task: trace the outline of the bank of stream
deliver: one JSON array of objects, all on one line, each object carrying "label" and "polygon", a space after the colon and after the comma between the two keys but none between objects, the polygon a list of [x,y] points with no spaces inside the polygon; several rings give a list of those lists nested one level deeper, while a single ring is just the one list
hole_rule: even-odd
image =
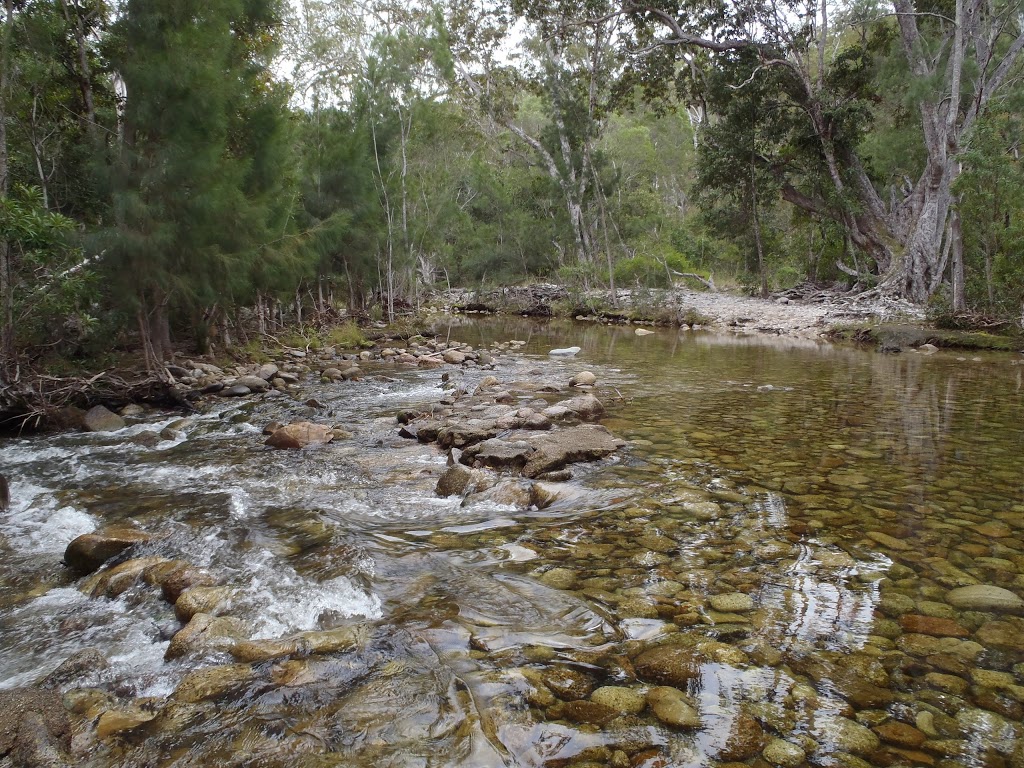
[{"label": "bank of stream", "polygon": [[[0,523],[0,685],[9,691],[35,686],[68,657],[79,661],[51,679],[71,731],[50,735],[75,765],[88,766],[672,766],[1024,766],[1024,368],[1019,355],[879,354],[804,338],[667,330],[640,337],[630,327],[501,318],[439,328],[439,341],[456,339],[481,351],[518,338],[516,349],[433,367],[367,361],[357,381],[319,377],[320,361],[282,397],[210,398],[183,424],[178,413],[146,412],[119,430],[6,440],[0,447],[0,470],[10,479],[12,504]],[[602,459],[569,464],[570,477],[522,478],[522,466],[498,468],[500,484],[441,497],[436,486],[459,456],[416,434],[417,427],[453,409],[460,419],[520,419],[477,434],[511,444],[528,439],[526,420],[581,394],[602,401],[604,414],[578,414],[625,441]],[[69,541],[113,525],[131,525],[148,535],[90,576],[79,576],[61,563]],[[201,569],[190,616],[168,598],[168,577],[113,579],[125,563],[159,564],[169,560]],[[301,419],[335,426],[334,442],[294,452],[265,447],[264,425]],[[45,750],[7,743],[11,764],[32,764]],[[198,613],[207,641],[180,640]],[[583,370],[595,374],[593,387],[568,387]],[[580,346],[576,357],[551,357],[549,349]],[[571,418],[543,433],[575,429]]]}]

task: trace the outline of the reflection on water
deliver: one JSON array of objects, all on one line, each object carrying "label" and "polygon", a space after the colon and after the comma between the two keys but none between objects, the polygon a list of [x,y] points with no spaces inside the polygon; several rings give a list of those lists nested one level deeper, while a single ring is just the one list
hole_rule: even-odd
[{"label": "reflection on water", "polygon": [[[450,335],[480,347],[515,337],[525,341],[525,360],[500,362],[496,374],[505,383],[593,370],[609,412],[603,423],[630,443],[622,458],[579,474],[584,490],[543,511],[436,498],[432,490],[446,459],[434,449],[395,437],[394,410],[438,399],[440,371],[386,369],[387,378],[328,386],[310,380],[302,394],[325,403],[320,416],[291,401],[218,408],[196,419],[186,439],[156,450],[125,444],[124,435],[17,440],[4,445],[0,468],[12,481],[13,509],[0,520],[0,685],[26,685],[80,647],[101,647],[111,667],[75,682],[76,713],[81,765],[440,766],[670,766],[763,765],[1001,767],[1024,766],[1024,613],[1013,600],[1024,596],[1024,410],[1019,366],[1003,355],[969,363],[947,355],[882,355],[800,339],[664,331],[638,338],[630,328],[505,320],[460,324]],[[158,591],[141,582],[116,598],[85,598],[58,562],[65,545],[80,532],[126,520],[159,535],[142,553],[200,564],[234,590],[230,611],[258,641],[364,628],[343,651],[305,652],[242,663],[221,651],[165,663],[167,641],[180,625]],[[354,438],[315,453],[262,450],[258,427],[266,421],[310,416],[345,424]],[[136,713],[141,725],[110,733],[96,724],[109,711]],[[583,348],[576,359],[550,360],[547,350],[572,344]],[[484,372],[457,374],[469,390]],[[970,585],[1000,592],[951,592]]]}]

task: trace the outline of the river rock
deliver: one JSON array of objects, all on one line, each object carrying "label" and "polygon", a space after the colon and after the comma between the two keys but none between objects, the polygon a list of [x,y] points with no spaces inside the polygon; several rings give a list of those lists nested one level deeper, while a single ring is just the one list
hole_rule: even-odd
[{"label": "river rock", "polygon": [[879,737],[868,728],[858,723],[843,717],[830,717],[824,719],[814,733],[817,740],[827,743],[831,742],[841,751],[859,755],[868,755],[877,749],[880,744]]},{"label": "river rock", "polygon": [[679,728],[699,728],[701,724],[699,713],[683,692],[674,687],[664,686],[658,686],[649,690],[647,694],[647,702],[658,719],[667,724]]},{"label": "river rock", "polygon": [[541,679],[547,688],[560,698],[566,701],[571,701],[583,699],[589,696],[593,689],[593,682],[589,676],[575,669],[564,666],[551,666],[544,669],[541,674]]},{"label": "river rock", "polygon": [[297,422],[283,426],[270,435],[265,444],[278,449],[301,449],[311,445],[321,445],[331,442],[334,436],[330,426],[322,425],[309,422]]},{"label": "river rock", "polygon": [[134,545],[150,541],[153,537],[145,532],[129,527],[110,527],[79,536],[70,543],[64,552],[64,562],[72,569],[81,574],[88,574],[94,572],[108,560],[118,555]]},{"label": "river rock", "polygon": [[150,567],[143,572],[143,578],[146,583],[153,585],[160,586],[164,599],[170,603],[175,604],[182,592],[192,587],[200,586],[209,587],[216,585],[216,579],[212,574],[204,569],[182,560],[169,560]]},{"label": "river rock", "polygon": [[252,390],[247,386],[239,384],[236,384],[231,386],[225,386],[217,393],[222,397],[243,397],[252,394]]},{"label": "river rock", "polygon": [[902,722],[890,721],[877,726],[873,730],[882,741],[902,747],[915,749],[921,746],[927,738],[926,734],[917,728]]},{"label": "river rock", "polygon": [[442,357],[446,363],[453,364],[462,364],[467,360],[466,355],[461,351],[449,349],[442,354]]},{"label": "river rock", "polygon": [[954,620],[913,614],[906,614],[900,617],[900,625],[906,632],[924,634],[939,637],[966,637],[970,635],[969,631]]},{"label": "river rock", "polygon": [[602,414],[605,410],[603,405],[600,400],[593,395],[589,394],[582,394],[559,403],[559,404],[567,409],[578,417],[582,419],[594,418]]},{"label": "river rock", "polygon": [[714,595],[709,598],[709,603],[714,610],[729,613],[741,613],[753,610],[754,606],[754,599],[747,594],[735,592],[726,594]]},{"label": "river rock", "polygon": [[1024,599],[1009,590],[994,585],[974,585],[954,589],[946,594],[946,601],[958,609],[973,611],[985,611],[1016,614],[1024,612]]},{"label": "river rock", "polygon": [[[472,419],[464,423],[458,424],[448,424],[440,428],[436,434],[436,439],[441,448],[449,448],[453,447],[462,448],[495,437],[499,431],[494,422],[477,419]],[[421,441],[430,442],[424,439],[424,429],[426,425],[419,425],[418,437]]]},{"label": "river rock", "polygon": [[525,441],[508,441],[497,438],[492,438],[466,448],[460,461],[468,465],[476,464],[494,468],[522,468],[535,449],[531,444]]},{"label": "river rock", "polygon": [[254,676],[252,667],[248,664],[226,664],[193,671],[186,675],[175,690],[171,697],[174,701],[193,703],[218,697],[251,681]]},{"label": "river rock", "polygon": [[256,375],[260,378],[267,382],[271,381],[276,377],[277,377],[280,371],[279,367],[273,363],[267,363],[262,365],[261,365]]},{"label": "river rock", "polygon": [[165,653],[165,660],[171,660],[185,656],[206,653],[213,651],[228,651],[234,643],[240,640],[247,630],[247,624],[237,617],[216,617],[200,613],[194,615],[187,625],[173,636]]},{"label": "river rock", "polygon": [[597,378],[596,375],[589,371],[583,371],[571,377],[569,381],[569,386],[574,387],[586,387],[593,386],[596,382]]},{"label": "river rock", "polygon": [[100,432],[115,431],[121,429],[125,426],[125,422],[123,418],[101,405],[97,405],[86,412],[82,420],[82,428],[88,432]]},{"label": "river rock", "polygon": [[587,724],[601,726],[605,725],[618,717],[620,713],[599,703],[587,700],[575,700],[568,702],[561,702],[552,708],[552,715],[558,718],[581,724]]},{"label": "river rock", "polygon": [[984,624],[977,630],[976,636],[979,641],[986,646],[991,646],[1003,648],[1017,652],[1024,652],[1024,621],[1019,620],[1013,621],[991,621]]},{"label": "river rock", "polygon": [[535,449],[523,469],[523,475],[532,478],[544,473],[559,469],[570,463],[595,460],[607,456],[623,446],[625,442],[614,436],[605,427],[587,425],[529,437],[529,441]]},{"label": "river rock", "polygon": [[719,761],[743,762],[759,753],[765,744],[765,734],[759,722],[749,714],[741,711],[734,720],[726,743],[719,751],[717,757]]},{"label": "river rock", "polygon": [[264,392],[270,388],[269,381],[259,376],[246,375],[238,378],[231,382],[232,386],[245,386],[253,392]]},{"label": "river rock", "polygon": [[484,476],[482,471],[471,469],[461,464],[454,464],[445,470],[438,480],[435,490],[437,495],[443,497],[464,495],[480,488]]},{"label": "river rock", "polygon": [[562,348],[551,349],[548,354],[552,356],[569,357],[574,356],[580,352],[581,348],[577,346]]},{"label": "river rock", "polygon": [[48,691],[26,688],[0,690],[0,711],[3,715],[0,719],[0,758],[9,756],[13,766],[33,768],[37,766],[68,766],[72,764],[65,753],[71,748],[71,732],[69,720],[60,695],[57,691]]},{"label": "river rock", "polygon": [[604,686],[594,690],[590,697],[592,701],[602,705],[620,713],[639,714],[646,707],[646,698],[643,693],[633,689],[619,686]]},{"label": "river rock", "polygon": [[98,571],[85,580],[79,588],[83,593],[93,597],[104,595],[108,597],[117,597],[129,589],[139,581],[146,569],[167,561],[167,558],[155,556],[131,559],[104,570]]},{"label": "river rock", "polygon": [[236,592],[234,588],[226,586],[190,586],[182,591],[174,603],[175,613],[180,622],[187,623],[196,613],[201,613],[218,616],[230,611]]},{"label": "river rock", "polygon": [[637,328],[634,332],[636,336],[644,336],[653,335],[655,332],[648,329],[641,328]]},{"label": "river rock", "polygon": [[784,740],[775,738],[770,741],[762,752],[762,758],[771,765],[783,768],[799,768],[804,762],[806,755],[803,749],[796,745]]},{"label": "river rock", "polygon": [[633,664],[638,676],[645,681],[677,687],[685,687],[690,680],[700,675],[702,656],[694,649],[670,645],[661,645],[647,649],[634,659]]}]

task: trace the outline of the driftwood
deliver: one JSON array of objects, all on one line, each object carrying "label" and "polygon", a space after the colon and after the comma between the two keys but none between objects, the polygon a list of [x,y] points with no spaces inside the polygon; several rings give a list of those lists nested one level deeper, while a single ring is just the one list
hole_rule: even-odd
[{"label": "driftwood", "polygon": [[69,407],[87,408],[100,404],[116,408],[132,403],[143,403],[153,406],[193,410],[187,391],[175,384],[173,378],[164,371],[161,377],[142,371],[107,370],[88,377],[59,377],[42,374],[23,375],[13,383],[0,385],[0,429],[35,429],[56,421],[61,411]]}]

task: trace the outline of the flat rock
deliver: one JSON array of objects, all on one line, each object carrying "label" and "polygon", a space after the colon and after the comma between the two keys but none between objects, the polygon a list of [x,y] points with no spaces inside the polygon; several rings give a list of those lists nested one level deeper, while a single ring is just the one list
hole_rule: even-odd
[{"label": "flat rock", "polygon": [[7,755],[15,748],[15,744],[26,716],[35,715],[38,722],[31,722],[31,729],[36,731],[41,728],[53,738],[57,740],[64,749],[70,748],[71,732],[66,710],[63,705],[61,695],[56,691],[27,688],[0,690],[0,711],[3,715],[0,719],[0,757]]},{"label": "flat rock", "polygon": [[954,589],[946,594],[946,601],[958,609],[973,611],[987,611],[1001,613],[1011,613],[1018,614],[1024,612],[1024,599],[1009,590],[991,585],[974,585]]},{"label": "flat rock", "polygon": [[92,432],[103,432],[119,430],[125,426],[125,422],[123,418],[101,405],[97,405],[86,412],[82,419],[82,427],[85,431]]},{"label": "flat rock", "polygon": [[495,468],[524,467],[530,455],[535,451],[534,446],[525,441],[508,441],[497,438],[492,438],[466,448],[460,462],[471,465],[477,463],[486,466]]},{"label": "flat rock", "polygon": [[590,697],[592,701],[621,713],[638,714],[646,707],[646,696],[639,691],[630,688],[615,686],[603,686],[593,691]]},{"label": "flat rock", "polygon": [[232,386],[245,386],[253,392],[263,392],[270,388],[269,381],[259,376],[243,376],[236,379],[232,382]]},{"label": "flat rock", "polygon": [[75,571],[82,574],[92,573],[109,560],[135,545],[152,540],[151,535],[137,529],[126,527],[111,527],[79,536],[70,543],[64,552],[64,562]]},{"label": "flat rock", "polygon": [[581,348],[577,346],[565,348],[558,348],[550,350],[548,354],[552,356],[570,357],[574,356],[580,352]]},{"label": "flat rock", "polygon": [[562,468],[568,464],[599,459],[609,455],[625,445],[624,441],[616,437],[603,427],[587,425],[529,437],[529,441],[536,449],[524,466],[523,475],[527,477],[535,477],[541,474]]},{"label": "flat rock", "polygon": [[308,422],[296,422],[279,428],[270,435],[265,444],[278,449],[300,449],[312,445],[321,445],[331,442],[334,438],[332,427]]}]

